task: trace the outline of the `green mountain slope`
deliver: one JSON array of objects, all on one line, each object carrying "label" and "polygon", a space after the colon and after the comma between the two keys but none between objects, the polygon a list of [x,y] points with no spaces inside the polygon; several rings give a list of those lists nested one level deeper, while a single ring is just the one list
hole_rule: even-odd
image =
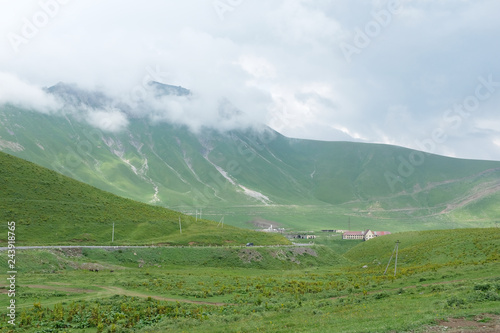
[{"label": "green mountain slope", "polygon": [[[7,243],[7,221],[16,221],[16,245],[48,245],[81,244],[90,245],[111,244],[113,228],[115,229],[113,245],[147,244],[216,245],[241,245],[251,241],[256,244],[271,244],[288,243],[284,238],[275,234],[269,234],[226,226],[218,226],[215,222],[200,220],[157,206],[153,206],[122,198],[87,185],[31,163],[4,153],[0,153],[0,220],[4,222],[0,243]],[[180,231],[179,220],[182,228],[182,235]]]},{"label": "green mountain slope", "polygon": [[133,118],[126,131],[114,133],[97,130],[88,124],[82,115],[70,112],[64,116],[48,115],[3,105],[0,110],[0,149],[117,195],[178,210],[194,216],[196,210],[203,210],[204,217],[219,221],[222,216],[227,216],[226,223],[249,227],[248,221],[264,219],[299,230],[310,229],[346,229],[351,218],[351,229],[416,230],[438,228],[493,226],[500,218],[500,162],[454,159],[387,145],[341,142],[323,142],[287,138],[267,128],[222,133],[206,129],[194,134],[184,127],[163,123],[153,123],[143,118]]}]

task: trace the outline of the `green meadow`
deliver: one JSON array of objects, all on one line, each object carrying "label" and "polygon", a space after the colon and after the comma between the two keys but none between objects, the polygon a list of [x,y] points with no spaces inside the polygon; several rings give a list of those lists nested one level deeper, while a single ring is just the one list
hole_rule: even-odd
[{"label": "green meadow", "polygon": [[149,205],[114,195],[77,181],[18,158],[0,152],[0,221],[6,221],[0,227],[1,232],[0,245],[7,243],[7,221],[16,221],[16,242],[17,246],[28,245],[131,245],[135,244],[190,245],[242,245],[253,241],[256,245],[289,244],[287,240],[275,234],[267,234],[220,224],[213,221],[202,220],[161,207]]},{"label": "green meadow", "polygon": [[[16,283],[17,324],[15,330],[5,322],[1,328],[6,332],[291,332],[424,332],[439,321],[457,317],[485,319],[500,314],[500,229],[490,228],[410,232],[399,233],[374,239],[367,242],[342,240],[325,234],[319,235],[314,245],[280,247],[170,248],[160,247],[129,249],[86,249],[28,250],[17,252],[18,272]],[[384,274],[396,241],[400,241],[397,270],[394,276],[394,257],[389,266],[388,274]],[[7,307],[8,297],[2,297],[1,308]],[[1,252],[0,259],[4,264],[7,260],[6,252]]]},{"label": "green meadow", "polygon": [[[0,224],[0,247],[8,246],[8,221],[15,221],[15,246],[44,245],[106,245],[103,249],[74,247],[34,250],[0,251],[1,266],[8,272],[8,260],[16,259],[15,297],[8,297],[11,289],[6,278],[0,285],[0,308],[4,309],[0,326],[2,332],[389,332],[425,332],[443,320],[463,318],[486,323],[500,316],[500,229],[495,227],[499,212],[497,187],[499,170],[496,162],[473,162],[431,157],[397,193],[388,193],[380,176],[386,168],[364,168],[409,153],[404,149],[391,150],[379,145],[334,144],[290,140],[279,136],[259,150],[252,165],[245,165],[245,157],[220,134],[211,137],[219,143],[211,152],[211,159],[221,165],[231,162],[224,156],[232,156],[243,169],[237,180],[246,186],[274,192],[278,202],[265,204],[251,202],[227,182],[217,187],[200,218],[188,204],[198,192],[189,183],[209,184],[213,166],[206,167],[207,160],[193,153],[208,146],[191,135],[182,138],[181,149],[174,149],[178,141],[157,129],[155,133],[169,144],[156,151],[158,160],[150,159],[152,173],[167,170],[166,184],[160,186],[159,199],[170,200],[183,213],[117,196],[111,191],[140,201],[150,190],[149,173],[137,179],[94,138],[94,156],[89,155],[71,170],[88,183],[97,183],[96,176],[106,184],[99,189],[4,153],[0,153]],[[253,231],[252,219],[318,236],[296,245],[280,235]],[[350,224],[352,230],[387,230],[394,233],[365,242],[342,240],[340,234],[324,233],[320,229],[347,229]],[[191,151],[199,160],[193,160],[191,180],[183,182],[191,170],[172,176],[172,171],[186,169],[185,155]],[[11,299],[16,303],[15,327],[9,324],[5,315]],[[64,130],[50,132],[65,152]],[[128,151],[126,158],[139,169],[142,157]],[[341,172],[334,174],[328,163],[336,156]],[[163,165],[160,156],[172,156],[171,169]],[[253,144],[244,132],[234,140]],[[336,187],[328,179],[351,179]],[[262,173],[269,176],[264,185],[256,183]],[[279,186],[287,182],[294,184],[291,190]],[[81,134],[87,129],[80,124],[74,126]],[[269,169],[268,162],[274,159],[278,167]],[[41,156],[51,163],[50,155],[40,152]],[[51,117],[39,114],[42,123]],[[134,248],[114,246],[148,245]],[[143,128],[144,124],[134,123],[132,127]],[[398,241],[398,253],[391,260]],[[60,126],[70,126],[59,118]],[[99,174],[90,171],[94,165]]]}]

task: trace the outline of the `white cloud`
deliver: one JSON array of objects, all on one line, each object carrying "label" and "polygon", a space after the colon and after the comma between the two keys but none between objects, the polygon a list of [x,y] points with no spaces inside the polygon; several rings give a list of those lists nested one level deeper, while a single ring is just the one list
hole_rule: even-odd
[{"label": "white cloud", "polygon": [[274,66],[264,58],[250,55],[240,57],[237,63],[249,74],[256,78],[276,78],[276,70]]},{"label": "white cloud", "polygon": [[478,130],[486,132],[487,131],[492,131],[496,132],[500,134],[500,119],[495,117],[496,118],[492,118],[488,117],[489,118],[483,118],[477,119],[476,123],[476,127]]},{"label": "white cloud", "polygon": [[18,107],[31,110],[36,110],[45,113],[55,113],[62,105],[52,96],[45,92],[40,88],[23,81],[16,76],[8,73],[0,72],[0,104],[9,103]]},{"label": "white cloud", "polygon": [[[225,129],[263,121],[290,136],[390,143],[414,148],[416,140],[425,139],[438,127],[445,111],[474,92],[478,76],[500,78],[500,45],[495,42],[500,32],[500,2],[492,0],[462,1],[437,1],[423,0],[401,1],[401,8],[370,42],[347,62],[339,47],[342,42],[352,43],[356,30],[375,20],[373,13],[387,8],[389,0],[332,1],[306,0],[247,1],[227,12],[222,22],[210,1],[187,0],[182,2],[162,1],[133,2],[88,0],[83,2],[72,1],[61,7],[49,23],[15,53],[6,38],[0,39],[0,72],[14,73],[32,88],[2,83],[0,97],[29,106],[42,105],[44,112],[53,112],[54,105],[38,87],[49,86],[59,82],[75,82],[85,88],[97,88],[116,96],[128,96],[147,79],[148,68],[159,68],[164,83],[186,87],[193,92],[192,98],[166,98],[160,103],[149,101],[154,107],[141,114],[157,121],[167,121],[185,124],[194,130],[204,126],[215,126]],[[459,130],[449,132],[450,138],[437,148],[460,157],[492,158],[500,159],[500,153],[493,141],[499,135],[481,119],[498,119],[499,96],[485,102],[474,116],[464,120]],[[31,18],[41,8],[37,0],[18,2],[0,0],[0,35],[5,36],[10,32],[21,33],[24,18]],[[228,100],[245,114],[231,119],[220,119],[218,107],[222,100]],[[117,122],[116,130],[124,126],[124,115],[112,112],[105,117]],[[469,148],[462,140],[469,140],[470,145],[483,146],[481,150]]]},{"label": "white cloud", "polygon": [[88,110],[86,117],[87,122],[93,126],[101,130],[109,132],[118,132],[123,130],[127,127],[129,122],[125,114],[118,110]]}]

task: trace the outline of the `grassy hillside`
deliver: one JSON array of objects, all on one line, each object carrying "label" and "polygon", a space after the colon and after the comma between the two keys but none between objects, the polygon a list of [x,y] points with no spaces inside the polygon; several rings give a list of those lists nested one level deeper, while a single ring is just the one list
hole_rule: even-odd
[{"label": "grassy hillside", "polygon": [[422,153],[408,149],[385,145],[342,142],[324,142],[286,138],[271,130],[251,130],[222,133],[206,129],[194,134],[186,128],[164,123],[152,123],[144,119],[132,119],[127,131],[111,133],[94,129],[74,113],[63,116],[47,115],[3,105],[0,109],[0,149],[109,192],[138,201],[156,204],[194,215],[196,209],[203,209],[205,217],[218,221],[223,215],[227,216],[226,223],[242,227],[252,227],[247,222],[256,218],[263,218],[297,230],[312,228],[346,229],[347,219],[351,218],[354,229],[372,228],[392,231],[438,229],[461,227],[492,227],[500,218],[500,162],[463,160]]},{"label": "grassy hillside", "polygon": [[[500,228],[487,228],[483,229],[462,229],[409,232],[398,233],[374,239],[355,246],[346,253],[345,257],[360,264],[379,269],[387,264],[395,248],[396,242],[399,241],[398,248],[398,267],[408,274],[414,270],[418,271],[434,269],[441,266],[456,266],[479,265],[487,263],[500,263]],[[393,269],[395,258],[393,256],[391,269]]]},{"label": "grassy hillside", "polygon": [[[17,251],[19,273],[16,282],[17,332],[53,331],[88,332],[304,332],[432,332],[442,331],[452,317],[469,319],[467,326],[489,327],[492,333],[500,321],[500,280],[498,251],[499,229],[462,229],[436,232],[401,233],[356,244],[344,257],[331,251],[340,247],[335,242],[352,242],[333,239],[323,242],[325,245],[307,247],[219,249],[171,248],[124,249],[117,250],[73,249],[29,251]],[[382,275],[396,239],[401,241],[397,274]],[[0,262],[7,263],[7,252],[0,252]],[[8,298],[2,297],[0,306],[7,306]],[[4,322],[0,322],[0,330],[11,328]],[[468,257],[463,258],[464,245]],[[99,269],[98,274],[89,268]],[[5,283],[1,288],[9,289]]]},{"label": "grassy hillside", "polygon": [[[204,244],[237,245],[253,242],[257,245],[265,244],[288,243],[285,239],[279,236],[245,230],[225,225],[222,227],[211,221],[199,220],[165,208],[153,206],[122,198],[87,185],[31,163],[4,153],[0,153],[0,221],[4,221],[0,242],[6,243],[7,221],[16,221],[16,245],[87,244],[111,244],[113,223],[115,227],[114,244],[186,244],[199,245]],[[179,219],[181,220],[182,235],[179,226]]]}]

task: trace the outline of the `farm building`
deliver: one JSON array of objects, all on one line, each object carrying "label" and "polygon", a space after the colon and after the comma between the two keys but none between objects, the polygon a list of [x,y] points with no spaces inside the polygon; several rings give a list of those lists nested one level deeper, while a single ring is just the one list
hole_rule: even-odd
[{"label": "farm building", "polygon": [[300,239],[314,239],[317,237],[314,235],[309,235],[300,234],[293,236],[293,238]]},{"label": "farm building", "polygon": [[359,240],[364,239],[364,232],[362,231],[348,231],[343,233],[343,239],[357,239]]},{"label": "farm building", "polygon": [[376,237],[387,235],[392,233],[385,231],[372,231],[368,229],[364,231],[347,231],[343,233],[343,239],[351,239],[364,240],[366,241],[372,239]]}]

